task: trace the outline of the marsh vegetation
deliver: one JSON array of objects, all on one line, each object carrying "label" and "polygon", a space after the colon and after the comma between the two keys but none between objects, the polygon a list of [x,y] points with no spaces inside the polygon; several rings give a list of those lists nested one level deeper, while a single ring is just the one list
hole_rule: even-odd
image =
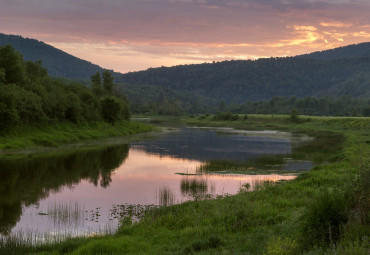
[{"label": "marsh vegetation", "polygon": [[[223,253],[227,254],[236,252],[254,254],[367,254],[369,250],[369,162],[369,119],[314,118],[295,124],[284,125],[283,117],[259,117],[262,119],[254,122],[255,116],[249,116],[248,121],[254,127],[289,128],[298,133],[305,133],[314,139],[305,139],[293,146],[281,141],[282,148],[289,148],[279,160],[278,154],[267,156],[260,155],[250,158],[239,159],[238,151],[234,151],[231,159],[220,159],[216,149],[216,159],[203,154],[204,150],[198,148],[192,154],[185,148],[193,141],[201,140],[201,135],[188,140],[189,133],[181,133],[187,137],[188,144],[182,144],[176,129],[167,133],[168,139],[138,141],[131,144],[127,159],[123,160],[122,168],[109,164],[108,169],[116,169],[110,179],[105,177],[107,187],[115,187],[114,175],[129,181],[124,184],[132,191],[132,172],[130,158],[135,155],[142,161],[142,155],[148,155],[150,167],[145,174],[148,178],[163,174],[165,165],[170,169],[178,187],[170,183],[165,183],[150,191],[156,204],[168,206],[152,206],[149,202],[147,209],[141,210],[139,220],[134,220],[135,210],[131,210],[130,200],[124,208],[125,191],[119,192],[121,202],[115,202],[108,213],[115,212],[110,218],[121,219],[117,222],[118,230],[113,234],[88,238],[73,238],[51,244],[35,245],[15,241],[12,246],[2,243],[2,251],[24,253],[39,253],[52,251],[56,254],[70,253],[77,254],[121,253],[182,254],[196,253],[207,254]],[[311,171],[298,170],[291,181],[278,181],[267,178],[274,171],[280,172],[296,159],[298,163],[311,161]],[[179,194],[192,197],[194,193],[203,194],[215,194],[212,199],[193,199],[189,202],[173,205],[173,195]],[[235,179],[232,185],[237,187],[237,191],[219,193],[218,178],[229,181]],[[238,176],[253,176],[263,170],[267,171],[261,181],[247,182]],[[241,138],[246,139],[246,135],[224,134],[218,131],[212,134],[226,139]],[[196,122],[201,125],[213,123],[221,127],[222,123],[204,119]],[[242,128],[245,120],[233,121],[234,127]],[[187,160],[181,159],[179,155],[185,155]],[[147,183],[138,190],[151,185]],[[184,201],[176,198],[175,203]],[[194,122],[194,118],[185,121]],[[241,145],[233,140],[233,144]],[[230,149],[225,142],[225,148]],[[202,131],[206,129],[194,129]],[[98,191],[103,192],[105,188]]]}]

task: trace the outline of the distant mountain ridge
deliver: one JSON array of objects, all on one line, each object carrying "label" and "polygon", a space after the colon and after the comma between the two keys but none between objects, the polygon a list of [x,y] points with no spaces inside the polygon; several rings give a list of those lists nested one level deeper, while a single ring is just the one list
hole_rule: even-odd
[{"label": "distant mountain ridge", "polygon": [[[145,91],[155,91],[157,100],[152,97],[150,101],[154,103],[158,100],[175,100],[188,101],[192,98],[200,97],[215,102],[224,100],[228,103],[242,103],[249,100],[253,101],[268,100],[276,96],[295,97],[304,97],[308,96],[319,97],[332,96],[336,97],[346,95],[359,98],[370,98],[370,43],[362,43],[324,51],[292,57],[282,58],[270,58],[254,60],[236,60],[202,64],[182,65],[171,67],[150,68],[144,71],[125,73],[127,74],[114,73],[116,83],[130,84],[130,86],[120,86],[119,90],[129,95],[135,95],[136,101],[140,102],[139,97],[145,98],[150,97]],[[98,71],[104,70],[102,67],[78,58],[37,40],[24,38],[19,36],[0,34],[0,45],[10,44],[23,55],[25,60],[36,61],[40,58],[51,76],[72,79],[90,80],[90,76]],[[191,104],[197,104],[194,98]],[[185,100],[181,95],[187,95]],[[153,85],[153,90],[148,88]]]},{"label": "distant mountain ridge", "polygon": [[[118,77],[115,81],[133,84],[151,84],[174,90],[194,93],[202,96],[230,102],[242,103],[248,100],[253,101],[269,100],[275,96],[295,97],[304,97],[309,96],[318,97],[347,95],[348,85],[357,91],[350,95],[356,97],[368,97],[370,89],[368,77],[370,73],[370,57],[369,56],[326,60],[302,57],[275,58],[241,61],[227,61],[211,64],[189,65],[170,67],[153,68],[144,71],[129,73]],[[358,80],[357,76],[362,78]],[[346,89],[339,89],[345,87]]]},{"label": "distant mountain ridge", "polygon": [[314,52],[309,54],[305,54],[297,57],[311,58],[325,60],[330,60],[346,58],[347,58],[370,57],[370,42],[366,42],[366,43],[355,44],[328,50]]},{"label": "distant mountain ridge", "polygon": [[25,60],[36,61],[42,59],[43,67],[47,69],[49,74],[54,77],[61,77],[71,79],[90,79],[90,76],[98,71],[106,70],[101,67],[85,60],[80,59],[45,43],[34,39],[24,38],[22,36],[14,35],[7,35],[0,33],[0,46],[9,44],[22,54]]}]

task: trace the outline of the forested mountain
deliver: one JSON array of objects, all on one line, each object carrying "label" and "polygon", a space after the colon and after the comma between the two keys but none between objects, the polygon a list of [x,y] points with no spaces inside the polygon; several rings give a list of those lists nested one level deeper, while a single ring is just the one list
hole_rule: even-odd
[{"label": "forested mountain", "polygon": [[[275,109],[275,113],[286,113],[289,107],[297,107],[304,110],[305,104],[309,104],[312,111],[305,112],[319,114],[350,115],[350,113],[368,111],[366,105],[370,96],[370,43],[363,43],[294,57],[280,58],[268,58],[256,60],[238,60],[170,67],[150,68],[148,70],[123,74],[111,72],[119,86],[115,90],[127,95],[134,113],[148,112],[166,114],[178,114],[182,112],[196,113],[217,112],[221,103],[225,104],[227,109],[237,112],[267,112],[271,107],[261,107],[266,103],[253,105],[257,102],[275,102],[274,98],[279,97],[279,102],[284,102],[290,98],[306,98],[299,104],[289,104],[288,108]],[[49,74],[54,77],[85,80],[87,85],[92,74],[103,71],[101,67],[75,57],[37,40],[27,39],[17,36],[0,34],[0,45],[10,44],[21,53],[26,60],[42,60],[42,66],[47,69]],[[335,111],[337,103],[332,102],[343,96],[349,96],[355,98],[354,103],[349,109]],[[321,102],[317,102],[316,107],[312,106],[314,98],[332,97],[326,104],[332,106],[332,110],[319,111]]]},{"label": "forested mountain", "polygon": [[[367,73],[370,69],[370,57],[347,58],[335,60],[322,60],[306,58],[290,57],[288,58],[273,58],[243,61],[227,61],[211,64],[189,65],[170,67],[152,68],[145,71],[135,72],[129,73],[117,78],[116,81],[134,84],[147,84],[156,85],[173,90],[191,92],[199,95],[229,102],[236,101],[234,102],[242,103],[248,100],[255,101],[268,100],[275,96],[295,96],[299,97],[310,96],[320,97],[336,95],[342,95],[344,94],[333,93],[333,88],[348,81],[358,81],[355,77],[362,73]],[[367,93],[370,89],[368,86],[361,86],[361,92],[357,91],[362,95]]]},{"label": "forested mountain", "polygon": [[14,35],[7,35],[0,33],[0,46],[9,44],[23,55],[24,60],[33,61],[41,60],[43,67],[47,69],[50,76],[57,77],[61,77],[71,79],[89,80],[91,74],[103,71],[103,68],[90,62],[78,58],[38,40],[25,38]]},{"label": "forested mountain", "polygon": [[315,52],[312,53],[299,56],[298,57],[312,58],[316,59],[329,60],[345,58],[369,57],[370,57],[370,42],[366,42],[368,43],[363,43],[359,44],[346,46],[328,50]]}]

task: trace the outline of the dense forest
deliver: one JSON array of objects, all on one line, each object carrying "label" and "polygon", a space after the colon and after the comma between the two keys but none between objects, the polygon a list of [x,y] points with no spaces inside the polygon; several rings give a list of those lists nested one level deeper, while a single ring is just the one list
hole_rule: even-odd
[{"label": "dense forest", "polygon": [[315,52],[309,54],[305,54],[298,57],[312,58],[314,59],[329,60],[346,58],[365,57],[369,57],[370,55],[370,43],[369,42],[365,43],[355,44],[328,50]]},{"label": "dense forest", "polygon": [[[349,80],[356,81],[355,76],[361,74],[365,77],[369,76],[370,68],[370,57],[353,58],[334,60],[320,60],[305,58],[290,57],[288,58],[276,58],[242,61],[227,61],[211,64],[189,65],[170,67],[153,68],[145,71],[136,72],[125,74],[115,80],[118,82],[122,82],[134,84],[147,84],[160,86],[169,89],[194,93],[199,95],[229,102],[234,101],[242,103],[248,100],[255,101],[268,100],[275,96],[295,96],[299,97],[310,96],[320,97],[331,96],[334,87],[341,86]],[[362,92],[360,96],[368,94],[370,89],[368,86],[362,87],[360,84],[352,82],[352,87]]]},{"label": "dense forest", "polygon": [[249,101],[243,104],[230,105],[227,109],[231,112],[236,113],[242,113],[246,114],[250,113],[259,114],[291,114],[292,109],[296,109],[300,114],[315,116],[370,116],[370,98],[366,99],[360,99],[347,96],[342,96],[338,98],[328,97],[321,98],[307,97],[302,98],[292,97],[289,98],[285,97],[275,97],[270,100],[266,101],[255,102]]},{"label": "dense forest", "polygon": [[[368,112],[370,93],[370,43],[363,43],[294,57],[280,58],[270,58],[255,60],[240,60],[169,67],[153,68],[143,71],[124,74],[108,71],[118,84],[115,88],[115,92],[126,95],[133,113],[143,113],[169,115],[213,113],[224,110],[236,113],[265,113],[270,114],[289,113],[292,108],[297,108],[301,114],[344,116],[361,115],[368,116]],[[72,56],[42,42],[17,36],[0,34],[0,45],[9,43],[23,55],[25,59],[35,61],[41,58],[43,66],[52,77],[62,77],[66,79],[76,79],[86,85],[90,84],[90,78],[91,74],[107,72],[103,68]],[[58,88],[71,93],[78,90],[88,91],[85,87],[74,82],[49,78]],[[102,96],[99,91],[95,89],[95,93],[89,92],[98,97]],[[79,89],[69,89],[70,86],[79,86]],[[41,62],[36,63],[41,69]],[[39,96],[36,92],[26,89]],[[90,115],[87,119],[93,119]]]},{"label": "dense forest", "polygon": [[117,94],[114,89],[113,77],[109,71],[104,71],[101,76],[99,72],[91,76],[92,84],[90,88],[84,85],[74,82],[49,77],[47,70],[42,67],[42,62],[24,61],[22,55],[17,52],[12,46],[8,45],[0,47],[0,131],[16,126],[37,124],[41,123],[70,122],[78,123],[80,122],[104,120],[111,123],[121,119],[128,120],[130,116],[128,103],[124,97]]},{"label": "dense forest", "polygon": [[102,72],[105,70],[99,66],[87,61],[80,59],[54,47],[37,40],[14,35],[7,35],[0,33],[0,46],[10,45],[23,55],[24,60],[36,62],[37,60],[41,60],[44,68],[48,69],[48,74],[53,77],[61,77],[69,79],[84,80],[89,80],[91,74],[98,72]]}]

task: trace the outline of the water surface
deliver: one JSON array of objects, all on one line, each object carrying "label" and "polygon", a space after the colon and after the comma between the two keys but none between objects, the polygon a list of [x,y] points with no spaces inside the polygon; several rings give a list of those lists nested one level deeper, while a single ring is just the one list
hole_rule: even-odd
[{"label": "water surface", "polygon": [[[162,133],[150,139],[123,144],[107,145],[84,149],[66,151],[46,156],[31,154],[19,160],[1,159],[0,164],[0,233],[4,235],[15,233],[27,233],[55,235],[78,235],[115,230],[118,225],[118,213],[127,204],[154,205],[168,205],[196,199],[212,198],[221,195],[237,193],[248,182],[251,190],[262,181],[290,180],[296,177],[297,171],[310,169],[313,163],[309,161],[297,161],[288,158],[295,145],[308,139],[303,136],[294,136],[290,133],[273,131],[237,131],[230,129],[181,128]],[[215,160],[246,162],[256,162],[263,156],[271,156],[279,158],[279,164],[268,164],[244,166],[253,169],[253,173],[247,174],[238,172],[225,174],[221,168],[217,173],[199,171],[204,165]],[[259,168],[265,168],[274,171],[266,173]],[[283,175],[279,170],[286,170]]]}]

